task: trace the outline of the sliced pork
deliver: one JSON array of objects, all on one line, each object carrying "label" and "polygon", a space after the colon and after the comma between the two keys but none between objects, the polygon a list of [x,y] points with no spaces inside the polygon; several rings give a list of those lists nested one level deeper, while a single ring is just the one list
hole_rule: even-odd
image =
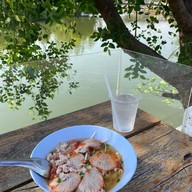
[{"label": "sliced pork", "polygon": [[109,153],[100,153],[95,155],[94,155],[89,159],[90,163],[93,167],[97,167],[100,170],[108,171],[112,170],[116,168],[118,164],[117,163],[117,158],[113,155]]},{"label": "sliced pork", "polygon": [[89,139],[85,140],[79,144],[79,145],[75,151],[77,153],[85,153],[89,150],[92,149],[97,150],[101,149],[102,146],[100,141],[95,139]]},{"label": "sliced pork", "polygon": [[78,140],[72,140],[68,142],[59,143],[61,144],[56,148],[57,153],[58,152],[62,152],[62,154],[64,154],[69,153],[75,149],[76,149],[76,148],[80,143],[80,141]]},{"label": "sliced pork", "polygon": [[88,170],[85,174],[76,191],[77,192],[97,192],[101,190],[104,186],[104,182],[103,178],[101,174],[97,169],[98,168],[93,167],[92,169]]},{"label": "sliced pork", "polygon": [[75,173],[68,173],[70,174],[65,174],[65,176],[61,179],[63,180],[61,180],[57,178],[54,179],[49,182],[49,186],[52,190],[54,192],[73,192],[78,186],[81,180],[81,176],[80,178],[79,174]]},{"label": "sliced pork", "polygon": [[69,160],[69,162],[73,168],[74,167],[75,169],[79,169],[83,166],[84,156],[82,154],[78,153],[73,153],[75,154],[72,154]]}]

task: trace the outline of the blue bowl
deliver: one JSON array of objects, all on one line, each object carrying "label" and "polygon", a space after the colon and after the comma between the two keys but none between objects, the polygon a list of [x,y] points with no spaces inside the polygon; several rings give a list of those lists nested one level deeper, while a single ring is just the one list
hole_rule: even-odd
[{"label": "blue bowl", "polygon": [[[134,174],[136,170],[137,164],[137,157],[135,152],[130,142],[118,133],[110,129],[98,126],[90,125],[79,125],[77,126],[67,127],[52,133],[41,140],[33,150],[31,156],[31,158],[37,157],[42,158],[46,158],[47,154],[60,144],[58,143],[64,142],[75,139],[83,139],[90,138],[94,133],[95,132],[96,133],[94,137],[95,139],[102,140],[106,140],[108,139],[107,143],[113,147],[119,152],[122,157],[122,158],[124,165],[124,171],[121,179],[117,184],[111,191],[111,192],[115,192],[119,190],[123,187],[130,181]],[[48,186],[47,180],[36,173],[34,171],[30,170],[30,172],[31,176],[36,184],[42,189],[47,192],[51,192],[51,191]]]}]

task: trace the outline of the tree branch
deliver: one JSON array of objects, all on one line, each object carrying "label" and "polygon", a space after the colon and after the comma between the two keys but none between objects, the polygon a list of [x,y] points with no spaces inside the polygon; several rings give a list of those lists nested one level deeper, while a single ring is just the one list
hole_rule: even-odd
[{"label": "tree branch", "polygon": [[169,4],[175,19],[176,19],[177,22],[180,30],[184,35],[192,35],[192,4],[191,0],[168,0]]},{"label": "tree branch", "polygon": [[153,56],[160,58],[165,59],[164,57],[159,54],[149,47],[137,40],[130,32],[124,23],[117,10],[113,2],[113,0],[94,0],[95,4],[96,7],[99,12],[103,18],[107,26],[108,31],[109,31],[114,42],[116,42],[118,46],[124,49],[128,49],[134,51],[135,51]]}]

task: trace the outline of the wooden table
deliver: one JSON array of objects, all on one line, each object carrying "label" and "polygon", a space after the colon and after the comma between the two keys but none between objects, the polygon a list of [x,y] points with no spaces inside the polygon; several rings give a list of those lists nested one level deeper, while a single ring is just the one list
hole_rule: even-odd
[{"label": "wooden table", "polygon": [[[192,139],[186,135],[165,124],[161,124],[158,118],[156,118],[140,110],[139,109],[137,116],[135,127],[133,131],[124,135],[132,144],[136,152],[138,159],[138,164],[136,172],[132,179],[124,188],[119,191],[123,192],[151,192],[155,191],[178,192],[192,192]],[[107,127],[112,129],[112,119],[110,102],[109,101],[84,109],[39,123],[11,132],[4,134],[0,136],[0,159],[17,159],[28,158],[32,150],[39,141],[47,135],[62,128],[75,125],[88,124],[97,125]],[[0,167],[0,192],[10,191],[17,192],[42,192],[42,190],[33,182],[27,169],[18,167]]]}]

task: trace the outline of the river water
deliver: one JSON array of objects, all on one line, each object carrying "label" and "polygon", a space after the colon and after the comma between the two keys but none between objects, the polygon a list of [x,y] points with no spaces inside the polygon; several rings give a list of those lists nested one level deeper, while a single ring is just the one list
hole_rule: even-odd
[{"label": "river water", "polygon": [[[49,108],[52,112],[49,118],[50,118],[69,113],[104,101],[108,100],[108,96],[103,77],[106,72],[109,72],[116,75],[119,61],[119,52],[117,52],[118,56],[114,51],[114,56],[110,57],[107,53],[104,53],[102,48],[100,47],[101,43],[100,41],[96,42],[89,38],[90,34],[99,26],[103,26],[105,24],[100,19],[91,19],[87,17],[78,19],[77,26],[82,34],[82,37],[74,36],[77,42],[75,49],[70,52],[71,58],[70,56],[73,67],[77,70],[77,74],[74,79],[80,83],[80,87],[69,94],[66,88],[66,84],[64,84],[59,88],[58,92],[53,100],[48,100]],[[164,122],[176,127],[182,123],[183,109],[181,104],[178,100],[171,104],[162,103],[162,98],[152,95],[146,95],[141,103],[139,107],[145,111],[159,118]],[[9,109],[7,105],[0,103],[0,133],[4,133],[30,125],[40,121],[39,119],[33,120],[28,111],[29,107],[33,106],[33,102],[31,98],[27,98],[26,101],[20,109],[14,111]],[[168,35],[169,26],[162,20],[158,26],[159,28],[158,32],[161,32],[168,43],[162,51],[163,55],[168,58],[177,47],[177,39],[170,38]],[[63,34],[64,29],[60,26],[55,24],[54,26],[50,27],[51,34],[51,38],[56,39],[65,40],[66,38]],[[146,23],[140,22],[142,29],[146,27]],[[174,61],[175,57],[171,57],[172,61]],[[128,20],[126,25],[129,25]]]}]

